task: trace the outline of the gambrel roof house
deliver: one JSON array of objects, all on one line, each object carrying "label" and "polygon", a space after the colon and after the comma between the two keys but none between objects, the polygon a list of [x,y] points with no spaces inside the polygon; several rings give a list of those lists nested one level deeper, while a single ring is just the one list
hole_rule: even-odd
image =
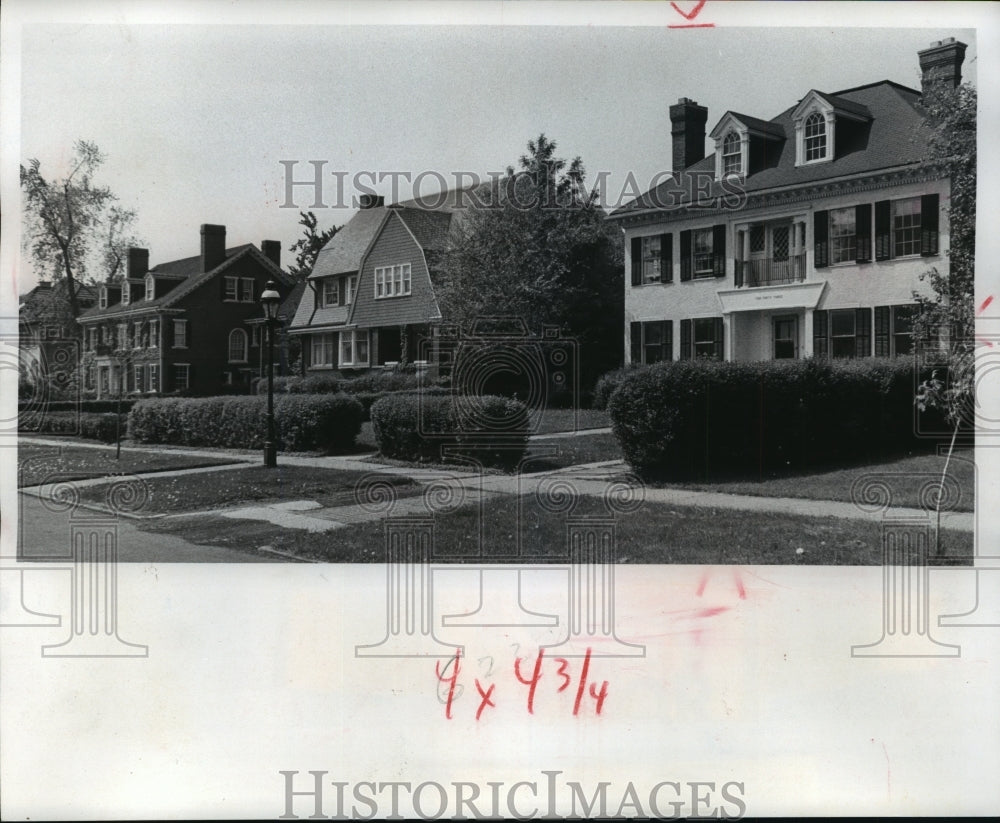
[{"label": "gambrel roof house", "polygon": [[915,294],[929,291],[919,276],[933,266],[947,273],[949,179],[930,159],[930,130],[920,101],[932,84],[959,85],[966,46],[950,37],[918,53],[924,86],[921,92],[888,80],[831,92],[813,89],[769,121],[737,111],[725,112],[708,135],[715,149],[704,157],[707,109],[684,97],[671,107],[674,174],[664,182],[611,214],[626,234],[626,350],[630,363],[703,356],[740,360],[821,356],[844,357],[893,356],[911,352],[910,322]]},{"label": "gambrel roof house", "polygon": [[446,192],[434,202],[413,200],[387,206],[381,197],[367,196],[358,212],[329,242],[319,254],[288,333],[306,336],[303,348],[303,371],[358,370],[407,362],[422,364],[420,341],[430,339],[441,318],[432,280],[439,254],[444,250],[461,208],[463,191]]},{"label": "gambrel roof house", "polygon": [[286,299],[283,308],[290,315],[287,297],[293,292],[294,280],[280,268],[280,242],[263,240],[260,250],[250,244],[225,248],[226,227],[207,224],[201,225],[201,254],[148,267],[149,250],[129,248],[125,280],[100,285],[97,305],[78,319],[83,329],[85,387],[99,397],[116,396],[120,387],[130,394],[217,394],[229,386],[249,387],[250,380],[261,373],[264,344],[261,321],[264,314],[258,299],[270,279]]}]

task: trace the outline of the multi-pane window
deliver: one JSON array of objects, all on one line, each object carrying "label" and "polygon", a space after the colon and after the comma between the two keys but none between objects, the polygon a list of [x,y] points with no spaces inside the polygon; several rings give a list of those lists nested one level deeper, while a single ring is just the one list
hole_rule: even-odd
[{"label": "multi-pane window", "polygon": [[654,235],[641,238],[642,262],[642,283],[649,283],[660,282],[662,278],[662,244],[661,235]]},{"label": "multi-pane window", "polygon": [[230,333],[228,343],[228,360],[232,363],[243,363],[247,361],[247,333],[242,329],[233,329]]},{"label": "multi-pane window", "polygon": [[102,396],[107,396],[110,392],[110,370],[108,366],[104,366],[99,368],[99,382],[100,380],[99,390]]},{"label": "multi-pane window", "polygon": [[325,333],[311,335],[311,365],[315,367],[332,367],[336,365],[336,354],[334,346],[334,333]]},{"label": "multi-pane window", "polygon": [[148,368],[148,392],[159,392],[159,368],[157,364],[150,364]]},{"label": "multi-pane window", "polygon": [[155,295],[155,278],[151,275],[147,275],[145,279],[145,300],[149,301],[154,299]]},{"label": "multi-pane window", "polygon": [[804,128],[804,153],[806,162],[825,159],[827,155],[827,133],[825,117],[821,114],[814,111],[805,121]]},{"label": "multi-pane window", "polygon": [[140,392],[144,390],[144,366],[140,365],[134,365],[133,390],[136,392]]},{"label": "multi-pane window", "polygon": [[750,227],[749,232],[749,249],[751,253],[762,254],[766,251],[766,230],[764,224],[757,224]]},{"label": "multi-pane window", "polygon": [[856,312],[852,309],[836,310],[830,312],[830,337],[832,358],[853,358],[856,354]]},{"label": "multi-pane window", "polygon": [[224,299],[227,301],[237,301],[239,297],[239,277],[224,277]]},{"label": "multi-pane window", "polygon": [[892,346],[894,355],[909,355],[913,350],[913,324],[914,306],[894,306],[892,310]]},{"label": "multi-pane window", "polygon": [[96,328],[92,327],[88,329],[87,340],[87,349],[92,352],[96,347]]},{"label": "multi-pane window", "polygon": [[158,348],[159,344],[159,319],[151,319],[148,324],[148,347],[153,348]]},{"label": "multi-pane window", "polygon": [[642,362],[648,364],[672,359],[672,321],[655,321],[643,323],[641,328],[642,340]]},{"label": "multi-pane window", "polygon": [[694,271],[694,276],[712,276],[714,272],[713,230],[709,228],[692,232]]},{"label": "multi-pane window", "polygon": [[344,299],[344,305],[350,305],[353,301],[353,297],[355,293],[357,285],[357,276],[354,275],[344,278],[344,290],[345,294]]},{"label": "multi-pane window", "polygon": [[830,227],[831,263],[855,262],[857,255],[857,238],[856,211],[854,207],[830,210]]},{"label": "multi-pane window", "polygon": [[121,287],[121,304],[124,306],[130,304],[130,292],[131,286],[128,280],[123,280]]},{"label": "multi-pane window", "polygon": [[101,286],[99,293],[99,308],[103,309],[107,308],[108,304],[108,294],[106,286]]},{"label": "multi-pane window", "polygon": [[173,321],[173,348],[187,348],[187,320],[180,319]]},{"label": "multi-pane window", "polygon": [[321,307],[325,308],[338,306],[340,301],[339,298],[339,278],[327,278],[322,281]]},{"label": "multi-pane window", "polygon": [[736,132],[731,132],[724,138],[723,145],[722,164],[723,175],[736,174],[742,174],[741,140]]},{"label": "multi-pane window", "polygon": [[173,364],[173,389],[179,391],[186,391],[190,386],[190,368],[189,364]]},{"label": "multi-pane window", "polygon": [[706,357],[722,359],[723,355],[720,343],[716,337],[716,318],[701,318],[693,320],[693,352],[695,358]]},{"label": "multi-pane window", "polygon": [[921,254],[921,197],[916,197],[893,201],[892,210],[893,257]]},{"label": "multi-pane window", "polygon": [[253,278],[240,278],[240,302],[252,303],[254,300],[255,282]]},{"label": "multi-pane window", "polygon": [[369,357],[368,332],[364,330],[352,330],[340,332],[340,366],[357,366],[368,365]]},{"label": "multi-pane window", "polygon": [[411,294],[411,263],[375,268],[375,298],[381,298]]},{"label": "multi-pane window", "polygon": [[118,334],[117,347],[121,349],[126,349],[130,346],[128,340],[129,326],[127,323],[122,323],[118,325]]}]

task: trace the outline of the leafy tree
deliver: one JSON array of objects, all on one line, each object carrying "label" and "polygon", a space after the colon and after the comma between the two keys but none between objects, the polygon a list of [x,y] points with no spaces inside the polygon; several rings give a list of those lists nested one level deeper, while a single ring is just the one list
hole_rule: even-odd
[{"label": "leafy tree", "polygon": [[30,159],[27,166],[20,165],[20,184],[25,196],[25,246],[39,275],[65,284],[69,314],[73,320],[79,316],[78,287],[106,275],[120,278],[125,250],[136,241],[131,229],[136,214],[117,205],[118,198],[109,188],[95,184],[94,175],[106,159],[95,143],[81,140],[75,143],[69,173],[63,179],[48,179],[43,175],[39,159]]},{"label": "leafy tree", "polygon": [[924,104],[934,130],[931,145],[931,162],[941,165],[950,177],[948,274],[932,268],[920,277],[931,285],[931,297],[915,293],[914,297],[921,309],[914,323],[914,337],[930,346],[946,372],[947,379],[943,380],[938,369],[919,386],[916,402],[920,410],[935,408],[943,412],[953,430],[945,462],[937,508],[938,536],[940,532],[940,504],[945,480],[960,430],[973,419],[975,399],[974,285],[976,197],[976,124],[977,92],[970,84],[964,84],[955,88],[938,87],[925,96]]},{"label": "leafy tree", "polygon": [[333,238],[338,231],[340,227],[332,226],[322,231],[317,231],[318,219],[312,211],[300,212],[299,225],[303,226],[303,235],[288,249],[296,255],[294,265],[289,267],[289,271],[295,278],[300,280],[306,278],[312,270],[319,253],[329,240]]},{"label": "leafy tree", "polygon": [[538,335],[544,326],[554,326],[580,343],[582,384],[589,388],[602,372],[621,364],[623,308],[623,258],[620,232],[609,224],[593,193],[584,191],[585,169],[579,156],[568,163],[555,155],[557,145],[543,134],[527,144],[528,152],[519,159],[520,171],[508,168],[506,177],[474,193],[436,270],[436,288],[444,318],[468,330],[480,317],[504,315],[520,318],[531,332]]}]

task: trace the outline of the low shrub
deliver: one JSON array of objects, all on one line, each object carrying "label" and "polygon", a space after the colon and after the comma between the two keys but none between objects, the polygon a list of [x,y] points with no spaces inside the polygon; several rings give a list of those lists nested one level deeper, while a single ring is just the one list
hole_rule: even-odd
[{"label": "low shrub", "polygon": [[[117,399],[83,399],[81,400],[59,400],[46,402],[44,406],[46,411],[51,412],[78,411],[96,413],[117,412],[119,407]],[[122,398],[120,407],[123,414],[128,412],[137,400],[129,398]],[[21,403],[19,407],[24,410],[32,407],[32,403]]]},{"label": "low shrub", "polygon": [[[104,442],[115,442],[117,435],[118,414],[106,412],[102,413],[92,412],[56,411],[43,414],[29,414],[19,419],[19,431],[41,434],[53,434],[72,435]],[[123,413],[121,423],[121,432],[124,437],[126,429],[126,419]]]},{"label": "low shrub", "polygon": [[[627,373],[609,399],[608,411],[626,460],[642,475],[674,478],[711,477],[804,469],[842,461],[877,458],[929,445],[915,435],[914,376],[912,360],[871,359],[852,361],[809,360],[798,361],[730,362],[691,360],[657,364]],[[940,421],[926,421],[931,426],[940,426]]]},{"label": "low shrub", "polygon": [[611,395],[626,376],[638,369],[644,368],[644,365],[630,364],[624,367],[606,373],[598,379],[591,394],[591,408],[599,410],[606,410]]},{"label": "low shrub", "polygon": [[[266,423],[266,400],[260,396],[246,397],[233,396],[202,398],[160,398],[139,401],[128,415],[129,436],[142,442],[257,449],[263,446]],[[350,451],[361,428],[363,408],[354,398],[341,394],[294,395],[285,394],[274,397],[275,425],[278,448],[290,451],[321,449],[332,452]]]},{"label": "low shrub", "polygon": [[377,400],[371,407],[372,428],[383,456],[405,460],[443,462],[465,462],[465,457],[488,466],[512,468],[524,457],[527,446],[529,420],[526,407],[517,400],[495,396],[472,396],[454,397],[444,393],[428,393],[418,394],[401,392],[387,395]]},{"label": "low shrub", "polygon": [[396,369],[387,369],[383,370],[374,370],[343,381],[343,390],[351,394],[372,393],[382,393],[417,389],[423,382],[422,377],[413,372],[409,372]]}]

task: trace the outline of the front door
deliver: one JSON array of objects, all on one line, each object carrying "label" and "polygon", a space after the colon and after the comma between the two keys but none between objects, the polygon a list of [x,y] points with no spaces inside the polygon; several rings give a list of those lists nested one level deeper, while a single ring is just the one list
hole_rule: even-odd
[{"label": "front door", "polygon": [[773,359],[794,359],[798,357],[798,318],[794,315],[775,317],[773,321]]}]

